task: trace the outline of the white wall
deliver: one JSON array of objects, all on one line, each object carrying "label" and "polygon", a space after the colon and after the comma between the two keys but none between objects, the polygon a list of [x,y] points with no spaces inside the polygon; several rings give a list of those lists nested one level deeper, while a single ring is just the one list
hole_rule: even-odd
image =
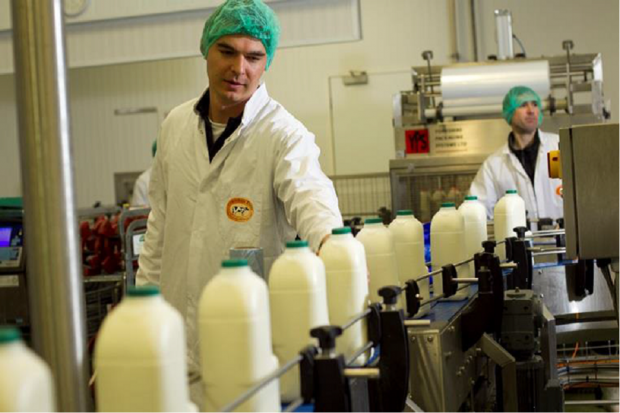
[{"label": "white wall", "polygon": [[[99,200],[108,205],[114,201],[113,172],[143,170],[150,163],[150,144],[156,132],[156,115],[113,116],[114,109],[136,107],[157,106],[162,114],[180,103],[197,95],[206,85],[204,62],[198,57],[70,70],[70,97],[78,206],[85,207]],[[327,174],[333,173],[332,132],[329,105],[329,77],[347,74],[352,69],[380,73],[406,70],[411,66],[424,64],[420,52],[429,49],[434,50],[435,64],[450,63],[453,45],[450,16],[450,0],[360,0],[363,41],[278,49],[274,63],[265,77],[269,92],[316,134],[318,143],[322,150],[321,162]],[[614,119],[618,121],[618,2],[614,0],[547,0],[543,2],[534,0],[502,1],[479,0],[478,9],[491,9],[500,3],[513,11],[515,32],[527,46],[530,56],[558,54],[562,39],[569,37],[574,40],[577,52],[602,51],[605,64],[605,94],[612,99]],[[20,194],[18,155],[13,75],[3,75],[0,81],[0,196],[15,196]],[[495,52],[492,16],[482,20],[480,28],[481,53],[489,54]],[[358,122],[375,122],[371,114],[359,114]],[[526,20],[530,10],[534,10],[532,20]],[[385,90],[389,97],[398,90]],[[523,27],[525,21],[537,22]]]}]

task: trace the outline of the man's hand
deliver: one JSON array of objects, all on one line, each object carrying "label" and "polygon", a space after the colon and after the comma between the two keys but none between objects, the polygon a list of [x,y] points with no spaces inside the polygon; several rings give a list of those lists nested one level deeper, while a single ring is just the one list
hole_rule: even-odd
[{"label": "man's hand", "polygon": [[325,242],[326,242],[331,235],[332,234],[326,234],[322,239],[319,245],[319,247],[316,253],[317,257],[318,256],[320,255],[320,251]]}]

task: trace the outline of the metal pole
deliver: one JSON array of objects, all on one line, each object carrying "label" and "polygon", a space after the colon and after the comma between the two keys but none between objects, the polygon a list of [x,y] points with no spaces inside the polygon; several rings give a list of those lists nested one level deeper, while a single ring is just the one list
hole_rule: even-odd
[{"label": "metal pole", "polygon": [[51,367],[55,383],[58,407],[62,411],[85,411],[90,409],[87,382],[88,360],[86,350],[84,300],[79,252],[70,138],[64,39],[61,0],[13,0],[11,4],[21,164],[29,292],[34,345],[37,351]]}]

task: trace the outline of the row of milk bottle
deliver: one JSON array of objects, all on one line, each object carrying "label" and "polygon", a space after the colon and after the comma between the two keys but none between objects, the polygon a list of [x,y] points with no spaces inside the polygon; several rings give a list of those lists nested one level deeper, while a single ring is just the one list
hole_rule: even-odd
[{"label": "row of milk bottle", "polygon": [[[338,228],[324,245],[319,259],[310,249],[305,241],[289,242],[285,251],[272,265],[268,285],[252,271],[245,260],[225,260],[220,271],[204,288],[199,304],[198,321],[202,375],[205,393],[203,410],[218,411],[295,356],[305,346],[316,343],[309,333],[312,328],[330,323],[343,324],[351,317],[365,311],[368,289],[366,277],[366,262],[362,245],[352,237],[350,228]],[[101,329],[95,352],[97,407],[98,411],[191,411],[196,409],[189,400],[185,365],[185,342],[182,319],[179,313],[163,299],[156,287],[142,287],[129,290],[127,296],[105,320]],[[280,401],[292,401],[300,396],[299,372],[297,366],[237,407],[238,411],[280,411]],[[358,323],[346,331],[338,342],[341,351],[351,354],[366,342],[365,326]]]},{"label": "row of milk bottle", "polygon": [[[198,318],[203,381],[205,385],[205,410],[219,410],[253,385],[276,370],[278,366],[294,358],[304,346],[317,343],[308,335],[311,328],[328,324],[342,325],[367,308],[369,295],[372,301],[380,301],[377,290],[385,285],[401,285],[426,273],[422,224],[408,211],[399,211],[396,219],[386,228],[379,219],[368,219],[357,239],[353,238],[350,228],[336,228],[322,249],[319,259],[303,240],[288,243],[284,254],[275,261],[270,272],[269,286],[249,268],[245,260],[224,260],[220,273],[205,287],[200,301]],[[106,319],[100,332],[95,352],[97,407],[99,411],[195,411],[196,407],[188,399],[184,325],[181,315],[163,299],[156,287],[142,287],[129,290],[124,300]],[[53,389],[50,372],[45,363],[23,345],[16,330],[0,330],[0,411],[54,410]],[[433,265],[437,267],[466,259],[480,250],[482,241],[486,239],[486,219],[483,206],[473,197],[467,197],[457,212],[453,204],[445,204],[432,220],[431,233]],[[299,373],[296,367],[239,406],[238,410],[275,411],[280,409],[280,401],[291,401],[299,397]],[[513,190],[508,192],[495,207],[496,240],[512,235],[512,228],[525,224],[524,203]],[[366,326],[363,320],[347,329],[337,341],[337,351],[349,357],[366,342]],[[422,298],[428,299],[428,278],[419,282]],[[474,269],[465,266],[459,269],[459,276],[467,277]],[[422,307],[418,315],[424,315],[430,309],[428,305]],[[435,294],[441,294],[441,282],[437,282]],[[466,297],[466,290],[461,290],[456,297]],[[364,354],[356,362],[365,363]]]},{"label": "row of milk bottle", "polygon": [[[454,264],[467,260],[482,250],[482,242],[488,239],[485,207],[478,201],[476,196],[468,195],[457,211],[453,202],[443,203],[440,209],[431,221],[431,258],[434,271],[448,264]],[[507,238],[515,235],[513,228],[526,225],[525,205],[523,199],[518,195],[516,190],[508,190],[504,196],[498,201],[494,208],[494,233],[496,241],[502,241]],[[458,278],[465,278],[474,277],[474,263],[470,262],[467,266],[462,265],[457,268]],[[458,291],[448,300],[460,300],[468,297],[469,287],[459,287]],[[434,282],[434,296],[443,294],[443,286],[439,277],[437,277],[438,282]],[[505,248],[502,243],[496,250],[501,260],[505,259]]]},{"label": "row of milk bottle", "polygon": [[[199,305],[198,321],[202,374],[205,392],[204,411],[219,410],[262,379],[296,356],[301,349],[310,344],[318,344],[308,334],[312,328],[326,324],[342,325],[367,308],[369,296],[368,267],[373,298],[377,299],[376,290],[385,285],[399,285],[397,265],[412,266],[405,274],[423,274],[427,272],[423,258],[423,232],[420,224],[410,212],[400,214],[389,229],[371,219],[356,240],[348,227],[334,229],[331,236],[322,247],[319,258],[310,249],[305,241],[289,242],[285,251],[273,264],[269,276],[269,286],[248,267],[246,260],[228,260],[223,262],[221,271],[204,288]],[[96,348],[95,359],[97,374],[97,405],[99,411],[138,410],[165,411],[169,410],[186,411],[194,409],[189,400],[185,377],[183,324],[179,313],[165,302],[155,287],[130,289],[127,296],[104,322]],[[248,411],[276,411],[280,409],[280,401],[292,401],[300,396],[299,370],[296,366],[237,408]],[[349,327],[337,341],[337,351],[349,357],[367,342],[366,324],[363,320]],[[416,257],[402,257],[394,252],[392,232],[404,254],[414,252]],[[365,353],[356,360],[357,365],[366,363]]]}]

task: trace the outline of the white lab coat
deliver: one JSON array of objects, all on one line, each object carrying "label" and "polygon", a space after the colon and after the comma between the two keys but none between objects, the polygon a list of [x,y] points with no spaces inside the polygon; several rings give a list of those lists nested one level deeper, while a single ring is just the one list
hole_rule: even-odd
[{"label": "white lab coat", "polygon": [[139,175],[134,185],[132,197],[130,202],[130,206],[134,207],[141,206],[150,206],[148,195],[148,191],[152,168],[153,167],[149,167],[146,171]]},{"label": "white lab coat", "polygon": [[318,158],[320,153],[312,134],[277,102],[270,98],[263,83],[246,104],[240,125],[210,162],[206,143],[205,126],[195,108],[198,98],[189,101],[173,109],[162,124],[150,185],[151,210],[144,245],[139,260],[137,285],[152,284],[159,285],[165,299],[181,312],[185,319],[190,371],[198,369],[199,348],[197,326],[197,306],[203,288],[220,269],[222,260],[228,259],[230,247],[263,247],[266,274],[274,260],[283,252],[286,242],[294,240],[297,233],[316,250],[324,236],[331,233],[332,229],[343,225],[333,184],[321,170]]},{"label": "white lab coat", "polygon": [[525,202],[526,209],[530,219],[547,218],[557,219],[563,216],[563,200],[561,194],[562,180],[549,178],[547,152],[559,149],[559,138],[557,134],[546,133],[539,130],[540,143],[537,158],[533,185],[520,161],[510,150],[508,143],[487,158],[479,170],[470,188],[470,193],[477,196],[487,209],[487,215],[490,220],[493,216],[493,209],[497,201],[510,189],[516,189]]}]

